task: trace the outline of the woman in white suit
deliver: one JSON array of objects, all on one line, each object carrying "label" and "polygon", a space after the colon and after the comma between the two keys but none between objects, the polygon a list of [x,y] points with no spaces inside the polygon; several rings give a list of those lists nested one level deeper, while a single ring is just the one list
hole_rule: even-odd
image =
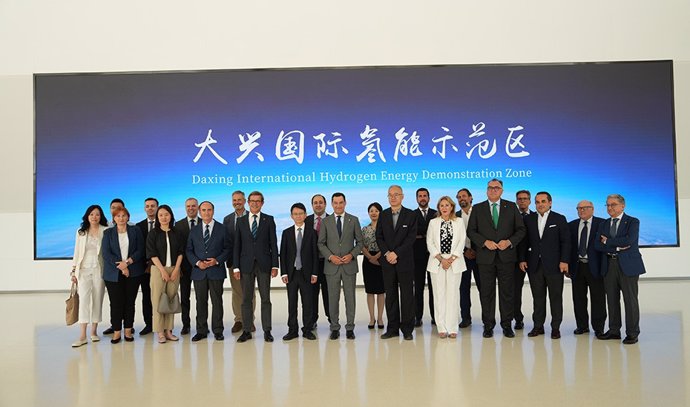
[{"label": "woman in white suit", "polygon": [[91,205],[86,211],[82,218],[82,223],[76,233],[76,237],[71,277],[72,282],[78,283],[79,303],[79,323],[81,331],[80,338],[72,344],[72,347],[80,347],[87,343],[86,331],[87,325],[91,323],[91,341],[97,343],[100,339],[97,334],[97,326],[102,317],[102,307],[105,289],[104,281],[102,277],[103,261],[101,254],[101,248],[103,233],[107,226],[107,221],[102,209],[99,205]]},{"label": "woman in white suit", "polygon": [[466,232],[463,220],[455,215],[455,203],[449,196],[442,196],[437,203],[438,216],[429,222],[426,239],[429,256],[427,267],[431,277],[434,294],[435,320],[440,338],[457,338],[459,310],[459,289],[462,273],[466,268],[463,256],[463,250],[465,246]]}]

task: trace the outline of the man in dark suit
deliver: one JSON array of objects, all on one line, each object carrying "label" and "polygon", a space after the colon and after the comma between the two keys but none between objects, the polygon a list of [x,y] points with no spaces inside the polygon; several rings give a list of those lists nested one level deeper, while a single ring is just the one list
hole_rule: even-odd
[{"label": "man in dark suit", "polygon": [[[150,282],[151,268],[152,263],[147,259],[146,264],[145,272],[141,279],[142,305],[142,315],[146,326],[141,330],[140,335],[146,335],[152,332],[152,308]],[[145,199],[145,204],[144,208],[147,218],[137,223],[136,225],[143,234],[144,242],[146,242],[148,232],[154,228],[159,201],[155,198],[150,197]]]},{"label": "man in dark suit", "polygon": [[533,315],[534,327],[528,334],[529,338],[544,334],[544,324],[546,317],[546,297],[548,292],[552,320],[551,325],[551,339],[557,339],[561,338],[560,327],[563,316],[563,302],[562,297],[564,277],[568,272],[571,246],[569,231],[566,218],[562,215],[551,210],[552,200],[550,193],[543,191],[535,195],[536,213],[529,214],[525,219],[526,236],[519,246],[520,270],[525,274],[529,268],[529,278],[533,299]]},{"label": "man in dark suit", "polygon": [[426,236],[428,225],[428,221],[432,219],[436,216],[436,210],[429,208],[429,202],[430,198],[428,189],[424,188],[419,188],[416,192],[416,198],[418,207],[414,212],[417,218],[417,228],[416,239],[413,246],[414,256],[414,286],[415,308],[415,326],[418,327],[422,326],[422,319],[424,307],[424,289],[425,279],[427,282],[429,294],[429,308],[432,325],[435,324],[434,316],[433,295],[433,290],[430,277],[427,271],[427,264],[429,256],[426,241]]},{"label": "man in dark suit", "polygon": [[[474,274],[475,283],[478,291],[481,292],[481,286],[478,266],[476,260],[476,251],[472,247],[470,239],[466,239],[463,255],[466,266],[466,270],[462,272],[461,281],[459,290],[461,322],[459,324],[459,328],[465,328],[471,326],[471,279]],[[462,218],[466,231],[469,224],[469,219],[471,215],[473,198],[471,193],[466,187],[457,192],[456,197],[460,210],[456,212],[456,216]]]},{"label": "man in dark suit", "polygon": [[[233,263],[234,267],[234,277],[241,279],[243,291],[242,316],[242,321],[251,321],[253,312],[252,300],[257,282],[261,301],[261,319],[265,342],[273,342],[274,338],[271,333],[272,325],[272,305],[270,299],[270,290],[271,278],[275,278],[278,273],[279,252],[277,246],[276,225],[272,216],[262,213],[261,209],[264,203],[264,195],[258,191],[252,191],[248,197],[250,211],[248,215],[238,219],[235,233]],[[241,343],[252,338],[251,327],[248,323],[243,325],[243,332],[237,340]]]},{"label": "man in dark suit", "polygon": [[[324,273],[325,261],[323,256],[319,251],[318,266],[318,273],[317,282],[312,285],[313,292],[312,299],[313,303],[312,308],[313,311],[311,324],[312,330],[316,329],[318,317],[319,303],[319,292],[321,294],[324,311],[330,325],[331,320],[329,314],[329,300],[327,280]],[[315,194],[311,199],[313,214],[308,216],[305,221],[306,227],[313,229],[316,233],[317,239],[321,228],[322,223],[328,215],[326,212],[326,198],[320,194]]]},{"label": "man in dark suit", "polygon": [[413,248],[417,233],[417,215],[412,211],[402,206],[404,196],[402,188],[396,184],[388,188],[388,198],[390,206],[381,213],[376,230],[376,240],[380,250],[383,255],[380,259],[383,274],[386,297],[385,301],[388,324],[386,331],[380,338],[385,339],[399,336],[401,330],[405,340],[412,340],[415,314],[413,289],[414,273],[414,255]]},{"label": "man in dark suit", "polygon": [[[181,267],[180,283],[181,315],[182,324],[181,335],[189,335],[191,322],[190,316],[191,296],[191,289],[192,279],[191,281],[192,266],[189,262],[185,252]],[[185,207],[186,217],[180,220],[175,223],[175,229],[181,236],[183,241],[187,242],[189,236],[190,230],[199,224],[200,220],[198,216],[199,207],[198,206],[198,199],[191,197],[185,201]]]},{"label": "man in dark suit", "polygon": [[291,206],[291,217],[295,224],[282,232],[280,254],[281,276],[283,283],[287,285],[288,305],[288,332],[282,339],[287,341],[298,337],[298,323],[297,314],[298,292],[302,302],[303,338],[310,340],[317,339],[312,331],[313,312],[312,307],[313,303],[312,298],[313,292],[312,285],[317,282],[318,262],[317,236],[313,228],[306,227],[305,223],[306,213],[306,207],[301,203],[296,203]]},{"label": "man in dark suit", "polygon": [[510,338],[515,337],[511,326],[514,315],[513,310],[514,270],[517,259],[517,246],[525,234],[525,227],[516,205],[512,202],[500,199],[503,192],[503,182],[497,179],[492,179],[487,186],[487,200],[473,206],[467,230],[467,234],[476,249],[477,260],[482,286],[480,297],[482,308],[482,318],[484,326],[483,337],[488,338],[493,337],[493,330],[496,323],[495,315],[496,297],[496,280],[498,280],[499,292],[499,307],[503,334]]},{"label": "man in dark suit", "polygon": [[187,243],[186,253],[189,263],[193,266],[191,279],[193,280],[196,298],[196,327],[197,333],[192,337],[192,341],[196,342],[207,337],[208,333],[208,299],[210,295],[212,306],[211,326],[215,339],[220,341],[224,340],[223,329],[223,284],[226,274],[223,263],[227,260],[232,250],[229,234],[222,223],[213,220],[214,206],[210,201],[204,201],[199,206],[202,222],[191,230]]},{"label": "man in dark suit", "polygon": [[602,253],[595,249],[596,232],[604,219],[594,216],[594,206],[591,201],[583,200],[578,203],[577,208],[578,219],[571,221],[569,225],[571,240],[571,252],[569,270],[571,276],[573,301],[576,324],[575,335],[580,335],[589,332],[589,319],[587,303],[587,292],[589,287],[592,319],[591,323],[596,336],[601,336],[604,332],[604,326],[607,315],[604,282],[600,267]]},{"label": "man in dark suit", "polygon": [[[526,272],[522,271],[516,262],[514,274],[514,309],[515,329],[520,330],[524,328],[524,315],[522,312],[522,294]],[[531,198],[531,193],[527,190],[521,190],[516,193],[516,202],[520,214],[524,223],[525,217],[533,212],[529,209]]]},{"label": "man in dark suit", "polygon": [[622,343],[627,344],[637,343],[640,331],[639,324],[638,280],[640,275],[646,273],[639,247],[639,220],[624,213],[625,205],[625,198],[618,194],[612,194],[607,197],[606,205],[610,218],[601,223],[597,231],[597,238],[595,242],[595,249],[605,254],[602,258],[601,267],[604,277],[609,315],[609,330],[597,338],[605,340],[622,338],[620,332],[622,325],[621,321],[620,296],[622,292],[626,315],[626,336]]},{"label": "man in dark suit", "polygon": [[[234,316],[234,323],[231,329],[231,333],[236,333],[243,330],[242,310],[241,308],[243,300],[242,285],[239,279],[234,278],[233,256],[230,256],[226,264],[229,272],[232,291],[232,308]],[[226,216],[223,221],[224,226],[230,231],[233,239],[236,231],[237,220],[248,214],[245,208],[246,199],[244,192],[238,190],[232,193],[232,204],[234,211]],[[256,303],[255,300],[255,292],[253,292],[252,305],[252,332],[255,331],[254,322],[254,315]]]}]

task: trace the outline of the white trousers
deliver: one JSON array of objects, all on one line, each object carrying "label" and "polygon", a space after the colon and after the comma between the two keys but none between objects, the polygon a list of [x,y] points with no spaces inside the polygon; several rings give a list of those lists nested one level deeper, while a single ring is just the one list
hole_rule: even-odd
[{"label": "white trousers", "polygon": [[102,320],[102,307],[105,291],[105,284],[99,268],[93,268],[89,269],[81,269],[78,280],[79,308],[79,316],[78,323],[100,323]]},{"label": "white trousers", "polygon": [[457,333],[459,320],[459,288],[461,280],[461,273],[453,273],[452,269],[442,270],[436,273],[430,273],[433,288],[434,300],[434,314],[438,333]]}]

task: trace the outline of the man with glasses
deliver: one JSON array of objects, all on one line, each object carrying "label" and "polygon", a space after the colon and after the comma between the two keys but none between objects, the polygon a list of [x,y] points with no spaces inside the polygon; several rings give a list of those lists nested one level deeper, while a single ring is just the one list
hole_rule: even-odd
[{"label": "man with glasses", "polygon": [[[514,309],[515,329],[520,330],[524,328],[524,315],[521,310],[522,304],[522,293],[525,277],[527,273],[521,270],[516,263],[514,274],[514,301],[513,299]],[[531,197],[530,191],[526,190],[521,190],[516,193],[516,202],[521,216],[524,222],[526,216],[532,213],[532,212],[529,208]]]},{"label": "man with glasses", "polygon": [[495,315],[496,299],[496,282],[498,279],[499,293],[499,305],[501,324],[504,336],[511,338],[515,336],[511,326],[514,315],[513,303],[514,277],[514,270],[517,259],[516,248],[525,235],[525,227],[517,207],[513,202],[501,199],[503,191],[503,182],[494,178],[487,185],[487,200],[473,206],[467,230],[467,234],[476,248],[477,262],[479,268],[482,287],[480,291],[480,297],[482,308],[482,318],[484,326],[483,337],[488,338],[492,337],[496,321]]},{"label": "man with glasses", "polygon": [[592,202],[587,200],[581,200],[576,207],[578,218],[569,223],[571,242],[571,251],[569,271],[571,275],[573,301],[576,324],[575,335],[581,335],[590,332],[589,327],[590,322],[587,302],[589,289],[591,308],[591,324],[597,337],[602,335],[607,314],[604,281],[600,266],[602,253],[595,249],[596,232],[604,219],[594,216],[594,206]]}]

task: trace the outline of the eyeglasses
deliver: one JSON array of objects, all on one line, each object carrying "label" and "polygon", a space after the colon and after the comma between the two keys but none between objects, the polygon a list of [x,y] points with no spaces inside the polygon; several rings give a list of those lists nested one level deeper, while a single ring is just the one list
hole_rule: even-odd
[{"label": "eyeglasses", "polygon": [[579,207],[580,206],[576,207],[576,210],[581,211],[587,210],[589,209],[593,209],[593,206],[585,206]]},{"label": "eyeglasses", "polygon": [[251,199],[247,202],[252,203],[260,203],[263,201],[259,200],[255,200]]},{"label": "eyeglasses", "polygon": [[402,194],[398,193],[394,193],[392,194],[388,194],[388,197],[391,198],[396,198],[402,196]]},{"label": "eyeglasses", "polygon": [[614,203],[610,204],[608,204],[604,205],[608,208],[611,207],[615,207],[621,205],[618,203]]},{"label": "eyeglasses", "polygon": [[502,187],[498,186],[489,186],[488,185],[487,190],[496,191],[498,191],[502,190]]}]

